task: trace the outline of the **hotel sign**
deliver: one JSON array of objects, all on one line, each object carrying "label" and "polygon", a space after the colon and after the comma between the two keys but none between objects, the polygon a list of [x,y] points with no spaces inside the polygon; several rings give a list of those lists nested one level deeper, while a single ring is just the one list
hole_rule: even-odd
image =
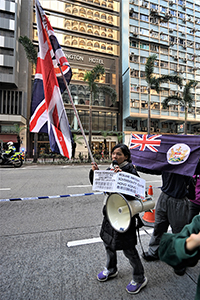
[{"label": "hotel sign", "polygon": [[65,53],[67,60],[68,58],[69,64],[71,60],[72,61],[82,62],[88,64],[86,63],[97,64],[104,65],[104,59],[97,57],[90,56],[86,55],[74,54]]}]

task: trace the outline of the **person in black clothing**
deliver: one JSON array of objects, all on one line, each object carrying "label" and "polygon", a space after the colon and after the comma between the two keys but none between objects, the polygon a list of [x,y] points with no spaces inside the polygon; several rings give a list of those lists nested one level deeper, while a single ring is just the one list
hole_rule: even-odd
[{"label": "person in black clothing", "polygon": [[[178,174],[166,172],[162,172],[162,178],[163,184],[161,188],[161,193],[156,204],[155,217],[154,229],[153,234],[150,240],[149,245],[148,251],[144,253],[143,258],[147,261],[153,261],[159,259],[158,253],[159,245],[163,233],[167,232],[169,225],[171,226],[173,233],[179,233],[182,229],[188,222],[189,201],[187,197],[188,193],[187,187],[191,178],[190,176],[186,176]],[[175,269],[175,273],[178,275],[182,275],[185,273],[185,269]],[[144,172],[144,168],[137,167],[137,170]],[[153,173],[153,171],[149,172],[146,173]],[[158,172],[155,173],[158,175]]]},{"label": "person in black clothing", "polygon": [[[133,280],[128,284],[126,288],[127,292],[131,294],[135,294],[139,292],[147,283],[147,279],[144,275],[144,269],[137,251],[135,247],[137,243],[136,230],[136,222],[137,216],[133,216],[129,227],[127,231],[122,233],[116,231],[111,225],[107,217],[105,204],[104,202],[103,213],[104,217],[100,233],[100,236],[103,240],[107,256],[107,261],[106,268],[101,272],[97,275],[97,279],[102,282],[108,280],[109,278],[116,277],[118,273],[117,266],[117,257],[116,250],[123,250],[124,255],[128,258],[131,265],[133,269]],[[113,161],[117,161],[118,165],[114,166],[111,163],[111,167],[108,170],[112,168],[116,173],[121,171],[130,173],[139,176],[135,168],[130,160],[130,152],[127,146],[123,144],[118,144],[113,148],[111,152]],[[92,168],[89,175],[91,183],[93,183],[93,172],[98,169],[97,163],[92,163]],[[128,195],[125,195],[125,197],[130,199]],[[138,219],[141,221],[138,215]]]}]

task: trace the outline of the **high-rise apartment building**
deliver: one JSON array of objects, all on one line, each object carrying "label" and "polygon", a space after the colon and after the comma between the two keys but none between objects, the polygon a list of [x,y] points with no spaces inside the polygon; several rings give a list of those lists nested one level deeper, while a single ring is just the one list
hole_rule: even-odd
[{"label": "high-rise apartment building", "polygon": [[[100,154],[104,145],[104,139],[101,132],[114,131],[112,132],[121,131],[120,112],[119,90],[120,56],[120,1],[116,0],[102,0],[68,1],[56,0],[46,1],[41,0],[40,2],[54,30],[56,36],[71,66],[73,75],[69,87],[81,121],[88,138],[89,120],[89,106],[90,92],[88,83],[83,80],[85,73],[92,70],[97,64],[101,64],[105,69],[105,75],[101,77],[100,83],[109,85],[116,90],[118,97],[115,104],[112,103],[109,97],[101,93],[97,94],[92,104],[92,149],[94,153]],[[76,118],[68,97],[67,93],[64,93],[63,98],[70,125],[73,133],[80,134]],[[48,137],[41,133],[38,137],[38,144],[40,149],[48,149]],[[111,149],[117,142],[117,136],[114,134],[107,137],[107,149]],[[33,26],[33,41],[36,46],[38,43],[36,22],[34,13]],[[87,150],[84,145],[77,145],[77,153],[87,154]]]},{"label": "high-rise apartment building", "polygon": [[[123,127],[125,134],[127,143],[129,143],[130,132],[143,133],[147,133],[148,100],[147,83],[145,79],[145,64],[148,57],[153,54],[157,55],[154,71],[154,76],[159,76],[167,74],[173,75],[178,74],[184,79],[184,84],[191,79],[200,82],[200,2],[193,0],[131,0],[129,1],[122,1],[122,72],[123,98]],[[183,89],[172,83],[162,84],[162,90],[158,95],[153,89],[151,92],[151,133],[176,134],[183,133],[183,126],[185,115],[183,106],[176,104],[170,105],[168,109],[163,109],[162,102],[169,95],[175,95],[177,92],[181,97]],[[192,106],[188,113],[188,134],[194,134],[200,131],[200,89],[198,85],[196,88],[192,90],[194,100]]]},{"label": "high-rise apartment building", "polygon": [[18,149],[26,146],[26,130],[22,130],[27,124],[28,83],[28,61],[21,53],[22,47],[19,43],[19,39],[20,35],[24,35],[29,36],[31,28],[32,4],[30,6],[30,1],[24,1],[22,6],[21,0],[1,0],[0,3],[0,146],[9,141],[13,141]]}]

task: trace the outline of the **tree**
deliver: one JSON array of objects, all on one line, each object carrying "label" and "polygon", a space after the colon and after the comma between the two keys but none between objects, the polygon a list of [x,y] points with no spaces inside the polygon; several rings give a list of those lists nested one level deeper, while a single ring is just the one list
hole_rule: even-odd
[{"label": "tree", "polygon": [[37,62],[37,52],[34,45],[30,39],[26,36],[20,36],[19,41],[22,45],[23,46],[26,53],[26,54],[28,61],[36,66]]},{"label": "tree", "polygon": [[151,120],[151,89],[156,90],[157,93],[159,93],[161,89],[160,87],[161,83],[164,83],[170,81],[170,82],[174,82],[180,86],[182,86],[182,79],[177,75],[164,75],[160,77],[155,77],[153,73],[154,73],[154,67],[155,61],[157,57],[155,53],[147,58],[147,61],[145,67],[145,73],[146,81],[148,85],[148,116],[147,125],[148,135],[150,134]]},{"label": "tree", "polygon": [[[20,36],[19,41],[22,45],[23,46],[26,53],[26,56],[29,62],[33,64],[36,68],[37,60],[37,52],[34,45],[30,39],[26,36]],[[34,157],[33,162],[37,162],[37,150],[38,134],[36,133],[34,133]]]},{"label": "tree", "polygon": [[90,71],[86,72],[84,77],[84,81],[88,82],[88,83],[90,90],[89,110],[89,146],[91,150],[91,146],[92,128],[92,106],[93,100],[98,92],[101,91],[111,96],[111,99],[113,103],[116,99],[117,95],[115,90],[108,86],[104,85],[101,86],[97,83],[100,78],[100,76],[104,75],[105,71],[104,67],[102,65],[98,64]]},{"label": "tree", "polygon": [[187,134],[187,122],[188,108],[192,108],[193,96],[191,92],[191,89],[196,87],[198,83],[198,82],[194,80],[189,80],[185,85],[183,91],[182,96],[181,98],[181,94],[179,91],[176,95],[172,95],[168,97],[166,97],[163,101],[163,106],[164,108],[168,107],[170,102],[172,103],[170,104],[176,104],[178,103],[185,108],[184,128],[184,134]]}]

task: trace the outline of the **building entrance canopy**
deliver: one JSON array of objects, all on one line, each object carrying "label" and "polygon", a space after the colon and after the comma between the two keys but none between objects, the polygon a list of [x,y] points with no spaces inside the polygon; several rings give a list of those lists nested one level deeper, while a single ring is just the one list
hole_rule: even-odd
[{"label": "building entrance canopy", "polygon": [[13,143],[17,143],[17,134],[0,134],[0,143],[4,142],[2,143],[8,143],[6,142],[12,141]]}]

